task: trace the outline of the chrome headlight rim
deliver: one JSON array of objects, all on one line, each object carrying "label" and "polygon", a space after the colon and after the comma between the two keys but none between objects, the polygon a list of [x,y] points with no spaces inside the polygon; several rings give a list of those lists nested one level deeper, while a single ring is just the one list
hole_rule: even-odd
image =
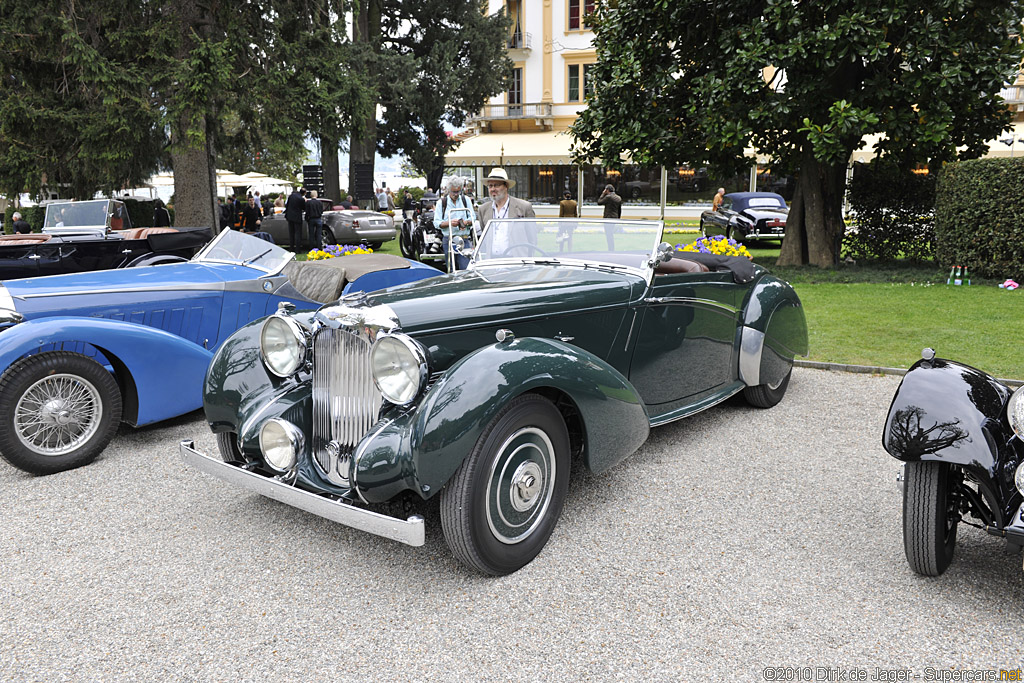
[{"label": "chrome headlight rim", "polygon": [[[259,444],[262,457],[267,466],[279,473],[288,473],[296,467],[299,454],[304,450],[305,436],[297,426],[286,420],[279,418],[272,418],[267,420],[260,426],[259,435]],[[268,455],[268,450],[271,446],[267,442],[272,436],[267,433],[268,428],[272,429],[280,428],[289,443],[290,451],[288,463],[275,462]]]},{"label": "chrome headlight rim", "polygon": [[1020,493],[1024,495],[1024,461],[1017,466],[1015,473],[1014,481],[1017,488]]},{"label": "chrome headlight rim", "polygon": [[[265,367],[273,374],[283,379],[296,373],[302,366],[307,355],[309,343],[307,333],[295,320],[288,316],[275,314],[264,321],[260,331],[260,356]],[[295,350],[294,359],[286,365],[279,367],[272,362],[266,349],[265,336],[269,325],[283,323],[291,336],[290,341],[295,344]]]},{"label": "chrome headlight rim", "polygon": [[[427,355],[422,346],[414,339],[403,333],[388,333],[378,336],[370,351],[371,371],[374,383],[384,399],[395,405],[402,406],[410,404],[421,394],[426,382],[428,375]],[[377,352],[387,344],[392,344],[396,342],[400,344],[400,348],[411,355],[411,365],[416,367],[418,375],[414,382],[407,385],[411,390],[399,393],[389,391],[387,387],[383,386],[376,370],[376,364],[373,360]]]},{"label": "chrome headlight rim", "polygon": [[1007,419],[1011,428],[1016,436],[1020,439],[1024,440],[1024,385],[1016,389],[1007,401],[1006,412]]}]

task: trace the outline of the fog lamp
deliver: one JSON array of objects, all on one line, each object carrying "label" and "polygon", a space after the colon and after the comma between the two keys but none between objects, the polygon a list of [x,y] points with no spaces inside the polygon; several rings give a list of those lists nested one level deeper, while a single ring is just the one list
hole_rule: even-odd
[{"label": "fog lamp", "polygon": [[304,437],[301,431],[293,424],[279,418],[272,418],[264,423],[261,428],[259,438],[260,448],[266,463],[272,468],[280,472],[288,472],[295,466],[298,454],[304,446]]}]

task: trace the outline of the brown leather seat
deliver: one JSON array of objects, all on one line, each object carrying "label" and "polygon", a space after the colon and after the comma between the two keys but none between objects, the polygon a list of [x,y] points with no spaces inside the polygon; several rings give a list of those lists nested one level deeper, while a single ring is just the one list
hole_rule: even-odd
[{"label": "brown leather seat", "polygon": [[43,243],[51,239],[51,235],[38,233],[29,233],[27,234],[6,234],[0,235],[0,246],[20,245],[24,246],[34,244]]},{"label": "brown leather seat", "polygon": [[143,239],[153,234],[160,234],[164,233],[177,232],[175,229],[167,227],[141,227],[125,231],[125,239]]},{"label": "brown leather seat", "polygon": [[668,261],[660,264],[656,268],[656,274],[695,273],[702,273],[711,272],[708,267],[700,263],[683,258],[676,257]]}]

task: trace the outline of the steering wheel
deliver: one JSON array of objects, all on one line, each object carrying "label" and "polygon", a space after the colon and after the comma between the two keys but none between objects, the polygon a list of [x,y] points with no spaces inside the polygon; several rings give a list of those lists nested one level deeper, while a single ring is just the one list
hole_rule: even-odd
[{"label": "steering wheel", "polygon": [[528,243],[517,243],[510,246],[499,255],[502,256],[522,256],[519,254],[511,254],[512,250],[521,247],[529,248],[533,252],[539,252],[540,255],[551,258],[552,256],[534,244]]}]

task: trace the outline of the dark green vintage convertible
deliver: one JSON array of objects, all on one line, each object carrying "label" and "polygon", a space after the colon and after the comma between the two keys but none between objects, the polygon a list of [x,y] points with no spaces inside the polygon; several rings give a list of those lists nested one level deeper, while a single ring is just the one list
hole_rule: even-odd
[{"label": "dark green vintage convertible", "polygon": [[677,252],[662,240],[663,225],[657,221],[521,219],[492,221],[481,236],[470,269],[390,289],[347,297],[314,311],[298,311],[285,305],[274,315],[245,326],[224,343],[211,362],[204,388],[206,417],[216,435],[221,458],[203,455],[187,440],[179,448],[186,463],[235,484],[343,524],[416,546],[424,543],[423,517],[395,518],[373,510],[374,505],[400,497],[439,498],[443,533],[455,557],[484,574],[508,574],[530,562],[543,549],[561,513],[574,460],[597,474],[614,466],[642,446],[651,428],[690,415],[740,393],[753,405],[768,408],[779,402],[787,389],[794,357],[808,352],[803,306],[790,286],[747,259]]}]

